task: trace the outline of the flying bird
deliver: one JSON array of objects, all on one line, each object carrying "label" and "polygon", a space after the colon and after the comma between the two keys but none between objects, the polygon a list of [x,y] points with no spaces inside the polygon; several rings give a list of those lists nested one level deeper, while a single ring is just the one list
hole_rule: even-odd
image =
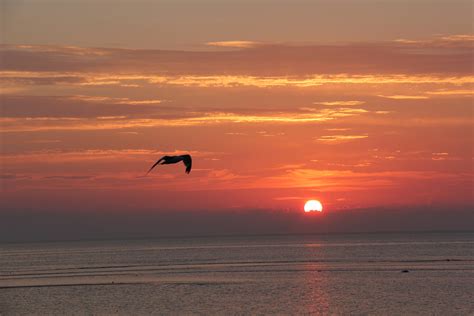
[{"label": "flying bird", "polygon": [[186,154],[187,155],[171,156],[164,156],[157,161],[149,170],[147,173],[151,172],[154,167],[160,164],[162,165],[167,164],[174,164],[182,161],[186,167],[185,173],[189,174],[190,173],[192,166],[192,159],[190,155]]}]

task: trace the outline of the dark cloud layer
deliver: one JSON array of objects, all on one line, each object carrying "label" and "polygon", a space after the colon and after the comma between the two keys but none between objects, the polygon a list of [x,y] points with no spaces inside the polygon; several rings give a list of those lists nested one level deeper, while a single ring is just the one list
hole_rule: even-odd
[{"label": "dark cloud layer", "polygon": [[7,95],[2,97],[2,114],[6,117],[48,117],[53,118],[57,117],[88,118],[114,116],[147,117],[155,117],[171,119],[186,116],[181,109],[179,117],[175,110],[170,106],[158,104],[136,104],[118,103],[119,101],[110,100],[102,101],[90,101],[72,97],[44,96],[11,96]]},{"label": "dark cloud layer", "polygon": [[[209,75],[216,74],[274,76],[301,76],[313,74],[336,74],[340,73],[359,74],[382,74],[393,73],[416,74],[441,73],[455,75],[472,73],[472,45],[469,37],[461,41],[443,41],[423,42],[392,42],[334,45],[312,45],[302,46],[280,45],[261,45],[245,49],[229,51],[206,51],[202,52],[180,51],[145,50],[55,47],[43,46],[24,47],[16,46],[3,46],[0,52],[1,63],[0,70],[16,71],[100,72],[119,71],[123,73],[137,72],[170,75]],[[74,80],[68,77],[63,80]]]},{"label": "dark cloud layer", "polygon": [[407,231],[420,230],[424,231],[443,230],[474,230],[474,215],[469,207],[414,207],[406,209],[371,209],[333,212],[318,216],[318,214],[305,214],[297,212],[256,211],[242,210],[221,212],[217,211],[190,211],[162,212],[146,211],[125,213],[115,212],[89,212],[79,211],[47,212],[43,211],[31,212],[20,211],[0,213],[0,242],[95,239],[124,238],[154,238],[170,236],[204,236],[244,234],[335,233]]}]

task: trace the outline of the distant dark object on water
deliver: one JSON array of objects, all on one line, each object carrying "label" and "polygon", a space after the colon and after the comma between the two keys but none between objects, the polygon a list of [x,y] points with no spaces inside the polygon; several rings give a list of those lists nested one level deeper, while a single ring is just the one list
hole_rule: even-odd
[{"label": "distant dark object on water", "polygon": [[408,273],[411,271],[405,269],[405,270],[400,271],[403,273]]},{"label": "distant dark object on water", "polygon": [[163,165],[164,164],[174,164],[182,161],[186,167],[185,173],[189,174],[190,173],[192,166],[192,159],[190,155],[186,154],[187,155],[173,156],[164,156],[157,161],[149,170],[147,173],[151,172],[152,169],[159,164]]}]

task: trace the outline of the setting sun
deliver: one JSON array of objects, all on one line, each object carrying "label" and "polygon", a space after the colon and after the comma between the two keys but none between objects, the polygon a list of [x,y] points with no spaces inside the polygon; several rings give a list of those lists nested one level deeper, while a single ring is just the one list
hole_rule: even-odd
[{"label": "setting sun", "polygon": [[474,300],[466,300],[474,279],[474,152],[474,55],[473,0],[146,0],[120,0],[118,6],[111,0],[0,0],[0,83],[0,315],[121,314],[125,315],[238,314],[325,315],[344,314],[445,314],[474,315]]},{"label": "setting sun", "polygon": [[316,200],[309,200],[305,203],[304,207],[304,211],[307,212],[314,212],[312,211],[322,212],[323,208],[323,207],[320,201]]}]

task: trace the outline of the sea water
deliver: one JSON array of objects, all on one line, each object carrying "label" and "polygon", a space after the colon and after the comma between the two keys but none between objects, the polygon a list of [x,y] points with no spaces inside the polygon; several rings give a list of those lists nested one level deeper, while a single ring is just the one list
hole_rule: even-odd
[{"label": "sea water", "polygon": [[404,233],[250,236],[171,238],[140,240],[88,241],[20,243],[0,244],[0,315],[84,315],[148,315],[155,314],[204,315],[261,314],[302,315],[306,314],[443,315],[465,315],[474,314],[474,233]]}]

